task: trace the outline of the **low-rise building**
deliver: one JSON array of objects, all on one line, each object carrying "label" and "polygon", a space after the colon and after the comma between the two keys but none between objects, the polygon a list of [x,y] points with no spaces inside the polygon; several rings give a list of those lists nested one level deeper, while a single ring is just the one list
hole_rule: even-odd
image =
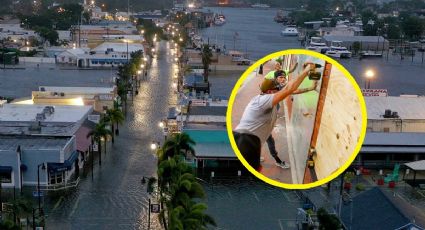
[{"label": "low-rise building", "polygon": [[425,97],[412,95],[413,96],[406,96],[397,97],[393,96],[383,97],[365,97],[366,106],[368,111],[368,121],[367,128],[368,132],[425,132]]},{"label": "low-rise building", "polygon": [[324,35],[323,38],[328,45],[333,41],[342,41],[342,45],[346,47],[350,50],[354,49],[353,48],[353,43],[356,42],[360,43],[360,49],[363,50],[387,50],[389,47],[389,41],[384,38],[385,37],[379,36],[346,36],[328,35]]},{"label": "low-rise building", "polygon": [[72,175],[80,170],[88,156],[89,151],[91,147],[91,142],[87,135],[93,127],[94,123],[88,120],[93,110],[91,106],[55,106],[33,105],[4,104],[0,109],[0,165],[2,168],[2,175],[7,174],[8,180],[2,184],[3,186],[20,188],[25,185],[36,185],[37,181],[37,173],[40,172],[40,184],[47,186],[65,185],[70,180]]},{"label": "low-rise building", "polygon": [[80,168],[80,164],[79,154],[76,148],[76,140],[75,136],[54,137],[14,135],[5,136],[0,135],[0,152],[1,164],[0,164],[3,180],[2,187],[11,188],[15,187],[19,189],[26,185],[36,186],[38,182],[37,174],[40,173],[40,185],[44,186],[64,184],[71,180],[71,176]]},{"label": "low-rise building", "polygon": [[45,86],[40,86],[38,91],[32,91],[32,101],[34,104],[45,105],[81,105],[92,106],[95,111],[102,113],[108,109],[114,108],[114,102],[118,102],[119,100],[116,87],[67,87]]}]

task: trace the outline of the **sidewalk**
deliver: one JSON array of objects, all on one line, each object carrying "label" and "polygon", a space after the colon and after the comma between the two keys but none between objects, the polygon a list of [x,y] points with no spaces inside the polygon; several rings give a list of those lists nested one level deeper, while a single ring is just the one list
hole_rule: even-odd
[{"label": "sidewalk", "polygon": [[[251,73],[242,85],[237,94],[232,112],[232,128],[234,129],[238,124],[245,108],[252,98],[260,93],[259,86],[264,78],[265,75],[274,68],[275,62],[272,61],[264,64],[263,75],[261,75],[256,72]],[[266,142],[262,147],[262,151],[261,155],[265,160],[261,162],[262,168],[259,172],[267,177],[284,183],[292,183],[291,169],[283,169],[275,165],[275,160],[270,154]],[[277,123],[272,134],[276,143],[276,150],[278,151],[280,160],[290,163],[289,159],[287,141],[287,135],[285,121],[284,110],[281,103],[281,108],[279,111]]]}]

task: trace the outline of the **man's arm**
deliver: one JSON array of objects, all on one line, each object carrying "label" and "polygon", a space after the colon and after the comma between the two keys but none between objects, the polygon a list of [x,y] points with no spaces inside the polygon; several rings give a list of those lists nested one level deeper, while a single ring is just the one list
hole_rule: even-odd
[{"label": "man's arm", "polygon": [[293,94],[291,95],[300,94],[314,90],[315,90],[318,84],[318,81],[315,81],[313,85],[313,86],[307,88],[299,89],[298,89],[291,93]]},{"label": "man's arm", "polygon": [[309,71],[315,68],[315,65],[312,63],[305,63],[308,64],[301,74],[296,78],[291,80],[287,83],[286,87],[274,94],[273,93],[273,98],[272,105],[274,106],[291,94],[298,89],[299,86],[303,81],[308,74]]}]

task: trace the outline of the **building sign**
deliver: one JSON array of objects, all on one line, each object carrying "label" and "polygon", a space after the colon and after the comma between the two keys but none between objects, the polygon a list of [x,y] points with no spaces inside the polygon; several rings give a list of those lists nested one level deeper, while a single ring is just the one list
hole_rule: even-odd
[{"label": "building sign", "polygon": [[388,96],[388,90],[386,89],[362,89],[362,92],[363,96],[368,97],[372,96],[376,97],[376,96],[380,97],[384,97]]},{"label": "building sign", "polygon": [[160,205],[158,204],[152,204],[151,203],[150,208],[151,213],[160,213]]},{"label": "building sign", "polygon": [[39,191],[33,191],[32,193],[33,197],[43,197],[44,196],[44,192],[42,191],[37,192]]},{"label": "building sign", "polygon": [[12,212],[13,210],[13,205],[10,203],[5,203],[7,202],[3,203],[2,204],[2,212]]},{"label": "building sign", "polygon": [[94,122],[95,123],[99,123],[100,121],[100,115],[96,115],[92,114],[93,115],[88,115],[88,120]]},{"label": "building sign", "polygon": [[194,106],[206,106],[206,101],[202,99],[192,99],[191,102],[192,102],[191,105]]}]

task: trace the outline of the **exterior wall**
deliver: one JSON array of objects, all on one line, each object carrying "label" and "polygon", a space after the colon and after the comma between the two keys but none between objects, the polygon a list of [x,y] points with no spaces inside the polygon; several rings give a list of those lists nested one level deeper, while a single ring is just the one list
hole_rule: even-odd
[{"label": "exterior wall", "polygon": [[[50,162],[54,163],[55,162],[60,162],[61,154],[59,149],[57,150],[25,150],[23,147],[21,157],[22,161],[27,167],[26,172],[23,172],[23,185],[37,185],[37,168],[39,164]],[[40,184],[45,185],[47,182],[47,178],[48,174],[47,165],[45,170],[40,169]]]},{"label": "exterior wall", "polygon": [[61,163],[68,159],[75,150],[76,152],[76,140],[75,136],[73,136],[66,145],[61,153]]},{"label": "exterior wall", "polygon": [[392,132],[425,132],[425,119],[421,120],[413,120],[395,119],[387,118],[389,119],[385,119],[373,120],[369,119],[368,122],[367,130],[369,131],[376,132],[387,132],[385,131]]},{"label": "exterior wall", "polygon": [[66,52],[66,53],[61,54],[56,57],[57,64],[58,63],[71,64],[75,64],[76,66],[77,62],[77,57],[71,54]]},{"label": "exterior wall", "polygon": [[1,161],[0,165],[3,166],[11,166],[12,168],[12,182],[10,183],[2,183],[2,187],[6,188],[7,187],[9,188],[14,186],[19,188],[20,186],[20,173],[19,175],[20,167],[20,162],[18,153],[15,151],[0,151],[0,157]]},{"label": "exterior wall", "polygon": [[51,63],[51,64],[55,63],[55,58],[38,57],[19,57],[19,62],[22,63],[27,63],[25,62],[32,63]]}]

